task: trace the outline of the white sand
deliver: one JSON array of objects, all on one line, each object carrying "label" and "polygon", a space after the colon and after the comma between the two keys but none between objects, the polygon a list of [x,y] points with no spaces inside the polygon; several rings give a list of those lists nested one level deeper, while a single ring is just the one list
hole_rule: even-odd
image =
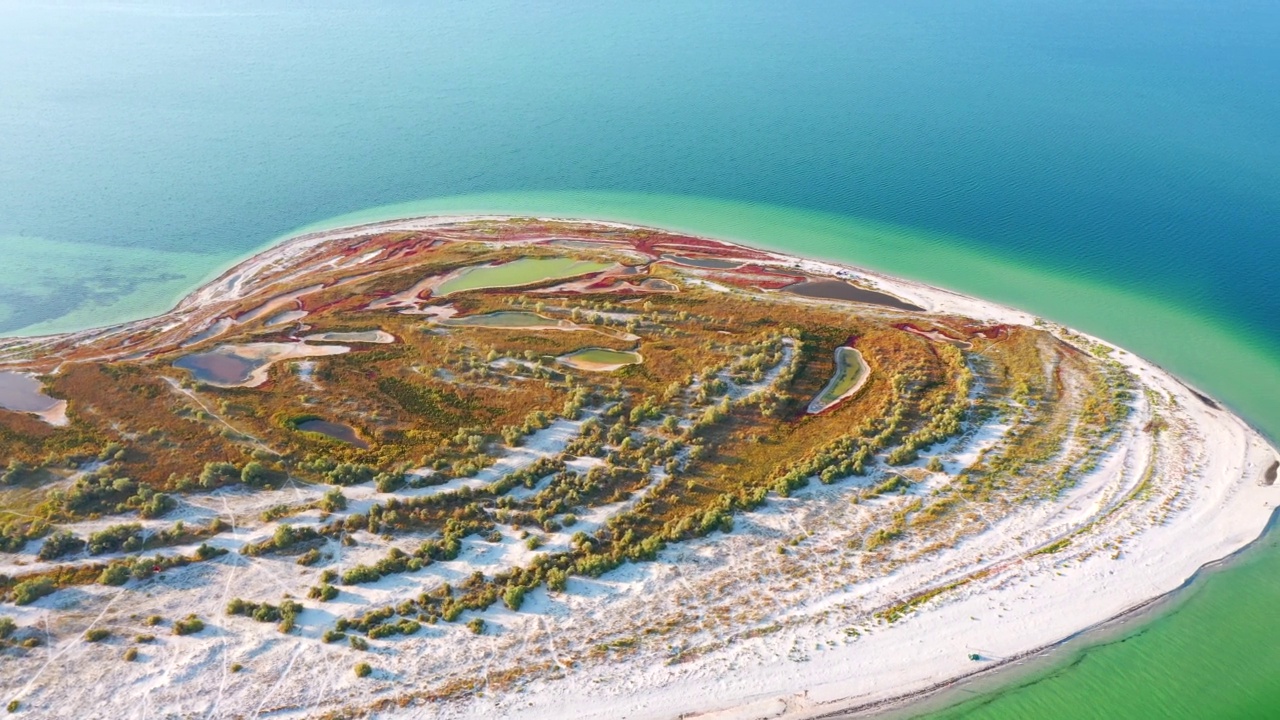
[{"label": "white sand", "polygon": [[[332,604],[307,601],[297,635],[279,636],[271,626],[221,614],[229,596],[277,602],[283,591],[302,597],[321,569],[296,567],[288,558],[229,558],[174,572],[142,591],[94,586],[58,593],[12,613],[24,627],[56,622],[63,638],[35,665],[0,667],[0,683],[31,704],[31,717],[51,717],[71,711],[115,717],[272,715],[303,718],[451,680],[481,678],[486,692],[460,700],[387,711],[381,717],[671,718],[683,715],[712,720],[810,717],[902,698],[1060,641],[1176,589],[1198,569],[1245,546],[1263,532],[1280,492],[1258,482],[1277,452],[1240,418],[1202,402],[1185,384],[1140,358],[1119,350],[1117,356],[1153,392],[1154,402],[1140,392],[1120,443],[1088,475],[1058,499],[1019,507],[980,533],[884,576],[862,578],[845,564],[844,543],[869,516],[906,499],[885,497],[853,506],[851,483],[818,484],[735,518],[735,530],[669,548],[654,563],[628,564],[600,578],[572,578],[565,594],[535,590],[518,613],[497,605],[482,614],[492,631],[477,639],[458,623],[425,628],[416,636],[374,642],[371,654],[317,640],[334,615],[408,598],[443,581],[457,582],[477,568],[489,573],[528,561],[533,555],[506,526],[498,543],[468,538],[460,559],[347,590]],[[874,280],[877,288],[936,312],[1025,326],[1036,320],[1027,313],[927,286],[850,268],[775,255],[775,263],[818,273]],[[193,610],[212,624],[207,632],[143,647],[142,663],[119,663],[120,645],[87,646],[77,636],[92,623],[128,623],[126,615],[157,612],[173,618]],[[331,238],[457,222],[461,217],[396,221],[298,238],[253,258],[184,301],[184,307],[253,289],[255,275]],[[321,489],[297,487],[262,497],[223,492],[192,499],[192,518],[216,511],[237,521],[232,545],[270,535],[276,523],[258,523],[254,516],[271,503],[312,499]],[[525,464],[567,442],[578,426],[558,422],[498,462],[504,467]],[[988,574],[927,602],[892,624],[872,619],[875,611],[981,570]],[[948,471],[972,460],[1009,428],[993,424],[976,429],[949,448]],[[511,689],[488,690],[488,673],[514,663],[546,661],[558,676],[537,675]],[[592,643],[637,636],[647,626],[674,619],[677,632],[592,660]],[[357,547],[329,546],[338,569],[383,556],[387,543],[364,532]],[[1141,430],[1156,408],[1170,425],[1158,442]],[[371,487],[344,489],[357,513],[374,500]],[[377,667],[374,678],[356,680],[350,666],[363,659]],[[612,506],[579,521],[588,530],[608,520]],[[1064,537],[1072,542],[1057,552],[1034,556],[1033,551]],[[917,492],[949,481],[947,474],[927,474]],[[548,548],[560,547],[576,527],[548,536]],[[456,484],[489,482],[491,470]],[[232,661],[247,664],[244,673],[228,673]],[[410,536],[393,542],[409,549],[418,541]],[[315,523],[314,512],[291,521]],[[785,556],[774,550],[793,539]]]}]

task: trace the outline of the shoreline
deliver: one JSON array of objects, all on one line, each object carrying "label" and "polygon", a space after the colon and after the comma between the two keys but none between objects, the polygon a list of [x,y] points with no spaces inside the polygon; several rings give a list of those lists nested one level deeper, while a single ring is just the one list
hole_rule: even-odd
[{"label": "shoreline", "polygon": [[[1223,566],[1255,544],[1276,522],[1275,508],[1271,506],[1258,531],[1239,545],[1237,537],[1218,541],[1234,547],[1223,555],[1202,561],[1175,586],[1126,606],[1119,611],[1047,643],[1009,655],[973,671],[956,675],[932,685],[872,700],[861,700],[859,695],[821,700],[844,690],[828,686],[811,699],[808,688],[801,688],[808,707],[788,694],[767,693],[784,703],[784,713],[767,715],[731,715],[736,717],[838,718],[890,712],[940,694],[979,677],[994,677],[1027,658],[1054,650],[1097,629],[1141,615],[1190,585],[1208,569]],[[840,278],[870,280],[876,288],[925,307],[925,313],[966,315],[982,321],[989,319],[1027,325],[1037,324],[1038,319],[1026,312],[917,281],[903,279],[843,263],[814,260],[725,240],[709,239],[719,245],[755,255],[765,255],[779,265]],[[183,298],[173,310],[159,317],[185,312],[224,292],[234,297],[259,273],[309,248],[333,240],[383,232],[420,229],[472,220],[500,220],[526,216],[479,215],[475,216],[419,216],[313,232],[287,239],[243,260]],[[1177,384],[1205,403],[1196,409],[1207,424],[1212,418],[1244,424],[1273,454],[1265,435],[1178,377],[1112,343],[1056,325],[1058,333],[1068,333],[1116,350],[1133,372],[1150,368],[1149,382]],[[97,337],[149,325],[159,318],[148,319],[42,338]],[[586,705],[584,696],[576,709],[593,711],[596,717],[610,717],[604,713],[644,711],[626,703],[642,700],[640,695],[612,696],[622,702],[608,707]],[[600,226],[648,227],[629,223],[561,218],[538,218]],[[681,717],[714,717],[743,707],[738,704]],[[645,693],[643,707],[649,710],[660,693]],[[476,705],[474,713],[463,710],[462,716],[483,716],[485,708]],[[670,717],[673,712],[661,711],[639,717]],[[692,689],[686,685],[676,697],[688,697]],[[754,706],[762,700],[758,697],[742,700]],[[554,717],[554,712],[541,716],[533,709],[532,717]],[[555,710],[555,697],[552,704],[540,710]],[[659,684],[656,689],[667,690],[670,686]],[[1141,591],[1126,594],[1130,600]],[[1223,548],[1215,544],[1209,553]],[[920,614],[934,613],[929,608]]]}]

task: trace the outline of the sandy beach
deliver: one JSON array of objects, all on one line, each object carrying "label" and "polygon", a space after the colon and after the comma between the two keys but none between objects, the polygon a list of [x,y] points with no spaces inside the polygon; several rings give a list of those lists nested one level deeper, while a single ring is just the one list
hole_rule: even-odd
[{"label": "sandy beach", "polygon": [[[395,657],[380,658],[388,673],[405,680],[455,664],[487,668],[497,657],[520,658],[532,640],[553,653],[528,657],[553,669],[510,690],[478,694],[441,704],[385,709],[384,717],[665,719],[738,720],[836,717],[894,707],[978,673],[989,673],[1145,606],[1182,586],[1202,568],[1242,549],[1263,533],[1280,499],[1280,489],[1265,480],[1278,454],[1249,424],[1152,363],[1105,341],[1040,319],[1019,310],[873,271],[720,242],[724,258],[739,252],[754,264],[856,282],[938,316],[965,316],[987,324],[1046,328],[1066,344],[1108,353],[1143,384],[1116,447],[1062,496],[1015,508],[983,531],[874,579],[836,576],[823,561],[865,509],[849,502],[849,488],[816,484],[741,515],[733,532],[683,543],[663,551],[655,562],[627,564],[599,578],[572,578],[562,596],[534,590],[521,612],[487,611],[503,632],[478,650],[447,642],[449,628],[402,641]],[[75,334],[71,340],[130,333],[199,316],[208,340],[220,333],[216,309],[307,271],[296,262],[331,241],[382,232],[418,230],[488,217],[431,217],[396,220],[302,235],[246,260],[182,301],[170,316]],[[616,628],[619,637],[639,633],[647,621],[679,611],[695,619],[753,602],[762,585],[787,603],[764,609],[768,621],[727,634],[707,633],[686,646],[655,652],[620,653],[600,662],[564,663],[554,653],[556,635],[587,624]],[[339,650],[313,642],[305,628],[296,648],[258,638],[236,641],[241,652],[259,652],[288,664],[289,682],[321,689],[324,709],[379,700],[372,690],[337,677],[349,664]],[[217,693],[217,702],[199,707],[212,716],[239,716],[267,710],[279,718],[319,715],[300,702],[271,704],[253,692],[225,692],[224,659],[179,638],[172,660],[187,676],[182,693]],[[520,467],[573,436],[575,424],[559,420],[476,479]],[[530,557],[516,538],[505,538],[496,550],[471,545],[450,568],[462,576],[476,567],[516,563]],[[1005,429],[993,424],[965,434],[947,446],[950,473],[995,443]],[[128,677],[124,697],[147,697],[155,709],[187,708],[162,676]],[[802,531],[807,535],[796,560],[813,573],[802,584],[775,573],[780,538]],[[277,579],[210,568],[210,586],[270,587]],[[399,579],[385,579],[363,590],[357,602],[371,604],[397,597]],[[270,535],[276,526],[269,522],[234,533],[237,545]],[[271,500],[229,498],[219,500],[245,516]],[[946,473],[928,472],[917,463],[921,494],[946,481]],[[352,488],[353,511],[384,497],[370,488]],[[272,348],[272,361],[321,354],[312,349]],[[433,285],[425,280],[395,297],[406,302]],[[316,335],[315,340],[387,342],[390,336],[371,339]],[[221,511],[213,505],[186,509],[193,520]],[[346,261],[354,277],[373,256],[356,256]],[[153,602],[179,604],[178,592],[161,589]],[[25,339],[22,351],[68,338]],[[616,507],[573,529],[602,526]],[[1158,436],[1144,430],[1157,416],[1166,427]],[[124,715],[141,716],[146,710],[118,706]],[[22,620],[34,621],[38,608],[25,608]],[[105,594],[119,591],[95,586],[84,592]],[[568,530],[548,543],[568,543]],[[797,296],[787,302],[829,302]],[[371,551],[352,548],[353,560]]]}]

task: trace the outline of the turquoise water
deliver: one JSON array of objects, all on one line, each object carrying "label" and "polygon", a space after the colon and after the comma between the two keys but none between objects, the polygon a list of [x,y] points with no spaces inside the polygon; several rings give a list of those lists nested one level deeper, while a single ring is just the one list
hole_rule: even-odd
[{"label": "turquoise water", "polygon": [[[1280,5],[1246,0],[1041,3],[1022,0],[776,3],[538,3],[484,0],[463,4],[162,1],[72,2],[0,2],[0,332],[43,332],[122,320],[164,310],[197,283],[277,237],[334,216],[463,210],[603,216],[677,227],[870,266],[1017,305],[1117,341],[1174,370],[1280,438],[1280,232],[1280,64]],[[1059,669],[955,709],[963,717],[1267,717],[1280,713],[1280,626],[1267,610],[1280,601],[1280,552],[1269,539],[1256,553],[1187,593],[1172,611],[1099,648],[1064,652]]]}]

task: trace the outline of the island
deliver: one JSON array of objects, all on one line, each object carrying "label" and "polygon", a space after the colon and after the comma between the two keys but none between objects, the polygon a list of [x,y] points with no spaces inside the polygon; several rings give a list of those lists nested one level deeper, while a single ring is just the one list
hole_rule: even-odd
[{"label": "island", "polygon": [[11,708],[37,716],[291,717],[802,718],[881,710],[1039,653],[1088,629],[1143,609],[1257,538],[1271,519],[1278,453],[1241,418],[1157,366],[1103,340],[1010,308],[880,273],[663,229],[580,219],[451,216],[402,219],[297,236],[238,264],[159,317],[76,333],[0,340],[0,679]]}]

